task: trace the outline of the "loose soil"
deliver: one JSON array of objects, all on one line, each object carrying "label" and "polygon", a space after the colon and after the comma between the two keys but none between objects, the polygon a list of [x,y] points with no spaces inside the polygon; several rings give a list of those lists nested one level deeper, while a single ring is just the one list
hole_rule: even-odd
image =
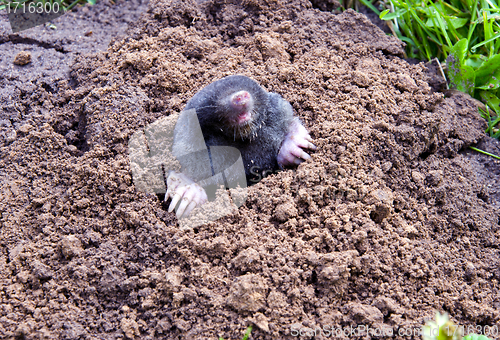
[{"label": "loose soil", "polygon": [[[350,10],[338,15],[308,1],[189,1],[152,0],[143,16],[130,27],[123,38],[111,40],[108,50],[85,50],[74,37],[67,45],[58,37],[45,46],[46,37],[20,40],[4,30],[0,48],[19,48],[2,56],[0,176],[1,180],[0,279],[0,338],[30,339],[241,339],[247,326],[254,325],[251,339],[293,339],[293,331],[307,328],[360,326],[406,332],[416,330],[437,311],[448,312],[457,324],[468,326],[500,326],[500,277],[499,162],[466,150],[473,144],[498,153],[499,145],[484,136],[485,122],[479,117],[474,101],[460,93],[447,98],[431,89],[424,64],[411,65],[403,59],[403,44],[386,35],[363,15]],[[295,169],[274,174],[248,189],[248,201],[233,214],[192,229],[180,228],[174,214],[168,213],[160,195],[135,191],[127,151],[129,136],[157,119],[178,113],[199,88],[229,74],[245,74],[290,102],[319,146],[312,158]],[[20,49],[32,49],[31,62],[22,67],[13,63]],[[54,66],[67,55],[73,56],[66,69]]]}]

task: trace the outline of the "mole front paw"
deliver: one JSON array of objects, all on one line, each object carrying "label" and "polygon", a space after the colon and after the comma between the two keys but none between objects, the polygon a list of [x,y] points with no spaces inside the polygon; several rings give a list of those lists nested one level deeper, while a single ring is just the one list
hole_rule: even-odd
[{"label": "mole front paw", "polygon": [[311,156],[304,151],[304,149],[315,150],[318,148],[312,143],[312,139],[305,128],[298,119],[295,119],[290,126],[288,133],[285,138],[280,149],[277,159],[280,167],[284,167],[294,165],[298,165],[311,157]]},{"label": "mole front paw", "polygon": [[176,211],[176,218],[187,217],[194,208],[207,202],[207,196],[205,190],[199,185],[183,174],[171,171],[167,179],[167,192],[165,196],[165,202],[170,196],[172,199],[168,211],[171,213],[180,201],[180,203]]}]

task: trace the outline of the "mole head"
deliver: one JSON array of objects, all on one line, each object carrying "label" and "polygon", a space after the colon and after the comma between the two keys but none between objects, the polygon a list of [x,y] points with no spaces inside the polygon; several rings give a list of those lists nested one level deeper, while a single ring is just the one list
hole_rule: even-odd
[{"label": "mole head", "polygon": [[213,89],[210,94],[214,99],[216,119],[213,119],[212,124],[217,131],[236,141],[250,140],[257,138],[259,129],[263,124],[265,118],[268,101],[268,94],[257,82],[248,77],[240,75],[232,75],[224,78],[213,83]]}]

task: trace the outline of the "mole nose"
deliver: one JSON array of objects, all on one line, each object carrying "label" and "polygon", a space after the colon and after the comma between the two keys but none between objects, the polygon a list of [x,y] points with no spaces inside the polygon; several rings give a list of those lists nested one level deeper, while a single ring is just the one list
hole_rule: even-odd
[{"label": "mole nose", "polygon": [[241,107],[244,106],[250,102],[251,98],[251,96],[249,92],[243,90],[233,94],[232,99],[231,101],[233,105],[237,107]]}]

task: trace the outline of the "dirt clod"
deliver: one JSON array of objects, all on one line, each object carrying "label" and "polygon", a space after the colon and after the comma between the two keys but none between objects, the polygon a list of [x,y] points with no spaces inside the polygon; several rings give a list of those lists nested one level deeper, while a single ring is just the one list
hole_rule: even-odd
[{"label": "dirt clod", "polygon": [[82,248],[80,240],[75,236],[73,235],[68,235],[62,239],[60,243],[61,247],[62,254],[67,258],[69,258],[80,255],[83,249]]},{"label": "dirt clod", "polygon": [[139,327],[138,323],[134,320],[126,318],[123,318],[120,323],[121,329],[125,335],[126,338],[131,339],[135,339],[137,335],[138,337],[140,334]]},{"label": "dirt clod", "polygon": [[29,64],[31,61],[31,53],[26,51],[20,51],[16,56],[13,62],[16,65],[23,66]]},{"label": "dirt clod", "polygon": [[265,306],[265,299],[267,292],[267,286],[264,280],[260,276],[252,274],[247,274],[237,278],[233,283],[230,290],[230,294],[228,298],[228,304],[237,310],[244,311],[256,312]]}]

